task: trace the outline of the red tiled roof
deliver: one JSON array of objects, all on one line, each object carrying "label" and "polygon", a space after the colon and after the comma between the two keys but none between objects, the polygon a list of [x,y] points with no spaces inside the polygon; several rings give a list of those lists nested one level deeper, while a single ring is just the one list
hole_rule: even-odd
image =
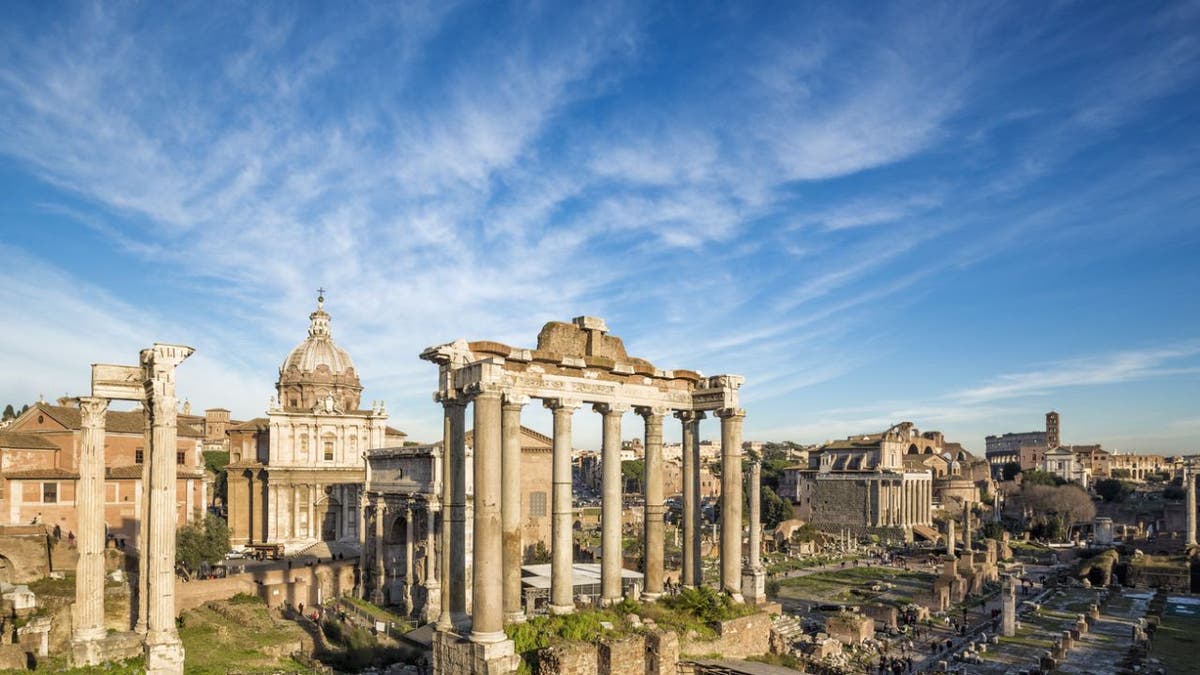
[{"label": "red tiled roof", "polygon": [[58,446],[53,443],[40,434],[16,432],[8,432],[0,431],[0,447],[27,449],[34,449],[57,450]]},{"label": "red tiled roof", "polygon": [[40,478],[61,479],[79,479],[79,474],[66,469],[55,467],[40,467],[6,472],[3,477],[10,479],[36,479]]}]

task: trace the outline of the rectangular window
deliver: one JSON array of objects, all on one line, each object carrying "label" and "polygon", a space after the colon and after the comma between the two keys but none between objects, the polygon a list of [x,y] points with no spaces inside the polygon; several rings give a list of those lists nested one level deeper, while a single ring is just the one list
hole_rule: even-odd
[{"label": "rectangular window", "polygon": [[530,515],[536,517],[545,517],[547,509],[547,493],[543,491],[539,491],[530,493]]},{"label": "rectangular window", "polygon": [[57,503],[58,499],[58,484],[55,482],[43,482],[42,499],[42,503]]},{"label": "rectangular window", "polygon": [[182,466],[185,462],[186,453],[182,451],[177,452],[177,464]]},{"label": "rectangular window", "polygon": [[143,448],[135,448],[135,463],[142,464],[144,460],[144,453]]},{"label": "rectangular window", "polygon": [[326,441],[324,444],[324,461],[333,461],[334,457],[334,445],[332,441]]}]

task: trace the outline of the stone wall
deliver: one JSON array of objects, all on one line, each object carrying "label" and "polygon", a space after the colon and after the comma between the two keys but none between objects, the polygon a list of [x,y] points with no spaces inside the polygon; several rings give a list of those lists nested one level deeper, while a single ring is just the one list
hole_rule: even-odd
[{"label": "stone wall", "polygon": [[588,643],[568,643],[542,649],[539,655],[537,675],[598,675],[598,651],[596,645]]},{"label": "stone wall", "polygon": [[11,528],[23,530],[37,530],[36,533],[20,534],[4,534],[0,535],[0,569],[0,581],[17,584],[27,583],[49,575],[48,537],[41,528]]},{"label": "stone wall", "polygon": [[680,650],[683,655],[703,656],[717,653],[726,658],[742,658],[769,653],[772,618],[764,612],[748,616],[719,623],[717,627],[718,637],[714,640],[695,640],[681,639]]},{"label": "stone wall", "polygon": [[271,607],[300,604],[314,605],[321,601],[353,592],[355,561],[338,561],[288,569],[258,570],[219,579],[186,582],[176,579],[176,613],[180,614],[210,601],[228,599],[239,593],[248,593],[261,598]]},{"label": "stone wall", "polygon": [[676,675],[680,655],[679,641],[675,633],[667,631],[631,635],[598,643],[566,643],[543,649],[539,654],[538,675]]}]

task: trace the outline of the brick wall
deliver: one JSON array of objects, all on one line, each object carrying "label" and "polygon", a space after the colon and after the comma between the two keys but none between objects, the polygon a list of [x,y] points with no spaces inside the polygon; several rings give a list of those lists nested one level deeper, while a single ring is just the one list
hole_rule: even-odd
[{"label": "brick wall", "polygon": [[765,612],[723,622],[717,626],[718,638],[714,640],[693,640],[681,639],[680,650],[682,654],[701,656],[712,654],[719,654],[726,658],[743,658],[754,655],[768,654],[770,647],[771,617]]}]

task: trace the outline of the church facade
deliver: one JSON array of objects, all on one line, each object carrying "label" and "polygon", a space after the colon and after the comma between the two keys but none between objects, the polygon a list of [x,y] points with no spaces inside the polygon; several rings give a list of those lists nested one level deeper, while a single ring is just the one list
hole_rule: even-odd
[{"label": "church facade", "polygon": [[362,386],[349,354],[332,340],[329,314],[323,310],[324,298],[319,296],[317,310],[310,314],[308,337],[291,351],[278,371],[277,392],[266,415],[229,428],[228,516],[233,544],[278,543],[296,551],[321,541],[356,545],[363,526],[361,502],[366,473],[364,455],[367,449],[401,445],[405,435],[386,426],[387,415],[382,403],[375,403],[368,409],[360,409]]}]

